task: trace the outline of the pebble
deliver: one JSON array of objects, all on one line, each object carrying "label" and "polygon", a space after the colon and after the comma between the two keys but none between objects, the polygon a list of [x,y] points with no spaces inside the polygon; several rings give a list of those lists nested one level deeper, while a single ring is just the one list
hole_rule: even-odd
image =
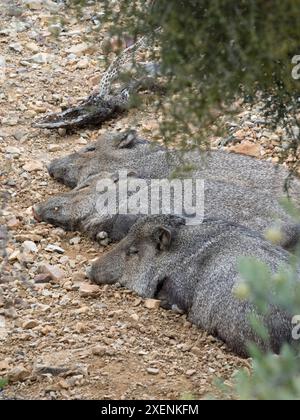
[{"label": "pebble", "polygon": [[5,151],[7,154],[20,155],[21,153],[20,149],[16,147],[12,146],[8,146],[5,150]]},{"label": "pebble", "polygon": [[158,375],[159,373],[159,369],[157,368],[153,368],[149,367],[151,368],[147,368],[147,373],[151,374],[152,375]]},{"label": "pebble", "polygon": [[40,324],[37,321],[33,320],[27,320],[29,321],[25,321],[22,326],[24,330],[25,329],[32,329],[38,326]]},{"label": "pebble", "polygon": [[260,152],[261,148],[259,144],[253,143],[248,141],[244,141],[243,143],[235,145],[230,147],[229,150],[234,153],[241,154],[254,157],[260,157]]},{"label": "pebble", "polygon": [[64,249],[60,247],[55,245],[49,244],[45,249],[45,251],[53,253],[54,252],[58,253],[59,254],[64,254],[65,252],[65,250]]},{"label": "pebble", "polygon": [[89,60],[87,59],[83,59],[79,61],[76,66],[77,69],[85,69],[89,67]]},{"label": "pebble", "polygon": [[56,282],[58,282],[64,279],[65,278],[65,274],[63,270],[61,270],[58,266],[54,266],[47,264],[43,264],[40,266],[40,270],[42,273],[49,274],[50,278]]},{"label": "pebble", "polygon": [[59,128],[58,130],[58,134],[62,137],[66,136],[67,132],[68,131],[64,128]]},{"label": "pebble", "polygon": [[188,370],[187,369],[186,374],[189,378],[190,377],[196,374],[196,370],[192,369]]},{"label": "pebble", "polygon": [[44,166],[42,162],[38,161],[29,161],[23,166],[23,170],[28,171],[26,172],[31,172],[42,171],[44,168]]},{"label": "pebble", "polygon": [[26,139],[27,135],[27,132],[26,132],[22,130],[17,130],[13,135],[14,137],[17,141],[22,142]]},{"label": "pebble", "polygon": [[81,241],[81,237],[75,237],[71,239],[70,239],[69,243],[71,244],[69,245],[78,245]]},{"label": "pebble", "polygon": [[22,382],[29,378],[30,377],[30,373],[24,366],[20,365],[21,366],[17,366],[10,370],[7,375],[10,382]]},{"label": "pebble", "polygon": [[40,284],[49,283],[52,279],[50,275],[45,273],[41,273],[43,274],[38,274],[38,275],[34,277],[34,281],[36,284]]},{"label": "pebble", "polygon": [[68,49],[66,53],[73,54],[79,57],[86,54],[86,53],[91,52],[91,45],[89,45],[86,43],[82,43],[75,45]]},{"label": "pebble", "polygon": [[25,46],[27,49],[34,53],[38,53],[39,51],[39,47],[36,43],[30,42],[28,43],[26,43]]},{"label": "pebble", "polygon": [[47,64],[54,60],[54,58],[55,58],[53,54],[41,53],[37,53],[31,57],[31,61],[38,64]]},{"label": "pebble", "polygon": [[97,239],[103,240],[108,238],[108,233],[104,231],[100,232],[97,234]]},{"label": "pebble", "polygon": [[158,309],[160,306],[160,300],[152,299],[146,299],[144,303],[144,306],[148,309]]},{"label": "pebble", "polygon": [[95,285],[92,285],[88,283],[84,283],[80,285],[79,292],[81,296],[86,297],[94,297],[98,295],[100,291],[100,290],[99,286]]},{"label": "pebble", "polygon": [[13,43],[9,45],[9,48],[16,52],[21,53],[23,49],[21,44],[19,43]]},{"label": "pebble", "polygon": [[105,346],[99,345],[97,345],[93,347],[91,351],[93,355],[102,356],[106,355],[107,353],[107,347]]},{"label": "pebble", "polygon": [[35,253],[39,250],[38,249],[35,243],[36,242],[30,241],[26,241],[24,242],[23,242],[22,246],[23,248],[26,252]]},{"label": "pebble", "polygon": [[61,150],[61,146],[56,144],[50,144],[49,146],[48,144],[47,150],[50,152],[56,152]]}]

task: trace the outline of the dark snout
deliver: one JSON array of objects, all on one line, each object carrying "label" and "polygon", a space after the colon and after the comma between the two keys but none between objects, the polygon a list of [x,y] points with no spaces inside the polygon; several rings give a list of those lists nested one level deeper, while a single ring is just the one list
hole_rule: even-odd
[{"label": "dark snout", "polygon": [[97,284],[114,284],[120,281],[122,277],[124,269],[125,261],[124,257],[120,254],[119,254],[117,250],[113,250],[104,256],[97,259],[87,270],[87,274],[89,279],[93,282]]},{"label": "dark snout", "polygon": [[55,159],[47,165],[47,169],[50,176],[59,182],[71,188],[72,188],[76,187],[78,180],[79,173],[78,169],[72,170],[72,167],[70,163],[63,159]]}]

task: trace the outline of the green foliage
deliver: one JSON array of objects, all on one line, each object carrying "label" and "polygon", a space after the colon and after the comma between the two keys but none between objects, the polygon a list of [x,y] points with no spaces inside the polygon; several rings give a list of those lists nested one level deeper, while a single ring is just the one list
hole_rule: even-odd
[{"label": "green foliage", "polygon": [[[112,8],[110,1],[106,1],[106,19],[112,22],[111,29],[112,33],[129,33],[134,36],[150,33],[154,33],[155,28],[162,27],[162,31],[155,33],[161,49],[160,53],[164,75],[168,78],[168,99],[161,106],[166,104],[164,122],[161,127],[166,139],[172,139],[180,133],[183,147],[203,146],[205,135],[215,118],[216,110],[226,113],[233,111],[230,106],[237,97],[244,97],[251,101],[256,100],[258,95],[265,105],[265,111],[270,121],[275,125],[279,122],[287,124],[286,117],[292,117],[292,125],[300,125],[297,117],[300,82],[292,78],[292,58],[299,53],[299,32],[300,11],[299,2],[294,0],[272,0],[242,0],[238,2],[231,0],[164,0],[154,1],[123,0],[118,8]],[[295,135],[295,141],[299,142],[299,135]]]},{"label": "green foliage", "polygon": [[7,385],[8,381],[5,379],[0,378],[0,391]]},{"label": "green foliage", "polygon": [[196,400],[195,394],[194,396],[193,393],[189,392],[183,392],[180,397],[179,400],[183,400],[185,401],[189,400],[191,401]]},{"label": "green foliage", "polygon": [[[235,378],[235,394],[241,399],[274,400],[300,400],[300,366],[299,362],[300,352],[299,346],[293,346],[286,344],[278,355],[261,353],[255,345],[249,345],[249,351],[252,358],[252,371],[250,375],[248,371],[240,371]],[[295,315],[291,328],[300,337],[300,317],[296,314],[300,314],[300,284],[297,280],[297,266],[300,261],[300,254],[298,249],[296,255],[292,257],[289,265],[281,268],[277,274],[272,275],[266,265],[253,259],[243,259],[240,264],[240,272],[247,286],[248,295],[256,306],[258,313],[262,316],[266,314],[272,305],[278,305],[290,313]],[[260,320],[256,318],[251,320],[254,329],[265,341],[268,337],[267,332]]]}]

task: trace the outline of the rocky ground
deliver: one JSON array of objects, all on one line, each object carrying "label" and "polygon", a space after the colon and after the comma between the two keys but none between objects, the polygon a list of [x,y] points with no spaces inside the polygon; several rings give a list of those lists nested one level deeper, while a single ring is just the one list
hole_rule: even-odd
[{"label": "rocky ground", "polygon": [[[242,367],[249,368],[249,363],[228,352],[223,344],[190,324],[185,317],[158,308],[155,301],[141,299],[129,291],[114,287],[89,285],[84,274],[88,262],[106,250],[78,233],[69,233],[35,221],[32,216],[31,206],[66,188],[49,179],[46,163],[58,156],[77,150],[95,139],[109,128],[120,129],[135,127],[148,138],[159,139],[158,122],[160,117],[150,105],[142,111],[134,110],[94,131],[84,130],[68,136],[64,130],[56,131],[39,130],[31,127],[32,122],[42,114],[79,101],[96,88],[106,64],[101,44],[106,35],[105,25],[101,26],[101,15],[96,15],[91,5],[80,20],[73,11],[68,13],[51,1],[32,0],[12,1],[0,0],[0,179],[1,207],[0,244],[6,245],[6,252],[0,260],[0,376],[10,382],[0,394],[0,398],[59,399],[166,399],[186,397],[203,398],[213,391],[215,378],[223,378],[229,383],[236,370]],[[254,111],[244,108],[234,122],[227,122],[228,135],[235,140],[224,146],[237,152],[279,161],[282,151],[279,141],[282,131],[272,132]],[[217,147],[220,139],[212,137],[212,146]]]}]

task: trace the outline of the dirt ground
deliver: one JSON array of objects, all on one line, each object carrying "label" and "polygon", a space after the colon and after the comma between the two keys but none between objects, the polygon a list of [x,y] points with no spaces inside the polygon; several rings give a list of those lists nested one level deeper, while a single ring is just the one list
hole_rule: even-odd
[{"label": "dirt ground", "polygon": [[[82,130],[70,135],[63,132],[34,129],[30,124],[44,112],[57,111],[62,106],[77,102],[95,89],[105,68],[105,58],[100,45],[106,34],[106,28],[95,17],[92,5],[79,20],[76,13],[59,9],[52,1],[12,1],[0,0],[0,153],[1,225],[8,225],[7,262],[3,257],[0,284],[0,378],[9,378],[9,383],[0,394],[0,398],[53,399],[178,399],[183,397],[204,398],[213,391],[215,378],[222,378],[228,382],[240,367],[249,368],[249,361],[240,359],[226,350],[225,345],[189,323],[185,317],[162,309],[148,309],[144,301],[130,291],[106,286],[84,291],[86,280],[84,273],[89,262],[105,250],[79,233],[69,233],[35,221],[30,206],[66,189],[52,180],[47,173],[46,164],[54,158],[79,149],[96,139],[106,130],[134,127],[148,138],[159,138],[157,123],[159,119],[151,105],[144,111],[133,110],[96,130]],[[258,123],[245,112],[239,116],[245,123],[242,128],[232,124],[239,142],[237,151],[259,157],[266,157],[275,161],[276,133],[262,133]],[[50,264],[52,271],[52,281],[43,283],[43,274]],[[63,253],[50,251],[49,245],[61,247]],[[4,231],[0,231],[0,241],[5,241]],[[92,29],[99,24],[101,29],[95,33]],[[57,15],[63,22],[63,29],[60,25]]]}]

